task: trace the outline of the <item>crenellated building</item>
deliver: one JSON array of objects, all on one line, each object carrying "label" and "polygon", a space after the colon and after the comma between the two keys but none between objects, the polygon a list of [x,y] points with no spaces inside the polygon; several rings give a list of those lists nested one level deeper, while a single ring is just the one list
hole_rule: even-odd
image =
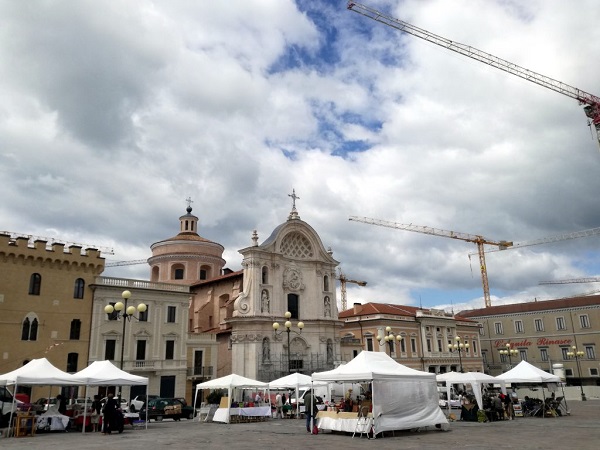
[{"label": "crenellated building", "polygon": [[[90,286],[96,277],[103,272],[105,261],[98,249],[60,242],[51,242],[22,235],[1,233],[0,238],[0,373],[5,373],[18,368],[32,359],[44,357],[61,370],[75,372],[87,366],[90,337],[93,292]],[[47,386],[43,393],[34,387],[33,395],[48,396]],[[31,394],[31,389],[24,387],[19,391]],[[53,391],[58,394],[58,387]]]}]

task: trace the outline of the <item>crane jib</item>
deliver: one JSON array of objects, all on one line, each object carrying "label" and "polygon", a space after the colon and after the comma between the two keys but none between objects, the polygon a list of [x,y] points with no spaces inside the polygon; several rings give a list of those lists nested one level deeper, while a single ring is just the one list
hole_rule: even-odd
[{"label": "crane jib", "polygon": [[388,26],[407,33],[493,67],[569,97],[578,100],[580,104],[585,104],[584,111],[587,117],[594,125],[597,140],[600,146],[600,97],[594,95],[575,87],[525,68],[471,46],[447,39],[403,21],[356,2],[348,1],[346,8]]}]

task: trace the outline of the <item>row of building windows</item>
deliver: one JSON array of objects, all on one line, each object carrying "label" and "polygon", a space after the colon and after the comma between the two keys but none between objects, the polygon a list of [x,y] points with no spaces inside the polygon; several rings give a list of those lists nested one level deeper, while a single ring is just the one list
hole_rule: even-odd
[{"label": "row of building windows", "polygon": [[[147,345],[147,341],[144,339],[137,339],[136,342],[136,361],[143,361],[146,359]],[[112,339],[107,339],[105,342],[105,351],[104,358],[107,360],[115,360],[116,352],[116,340]],[[165,353],[164,358],[167,360],[173,360],[175,355],[175,340],[165,340]]]},{"label": "row of building windows", "polygon": [[[38,273],[34,273],[30,276],[29,289],[29,295],[40,295],[41,291],[42,281],[42,276]],[[77,278],[74,283],[74,289],[73,298],[78,299],[84,299],[85,281],[81,278]]]},{"label": "row of building windows", "polygon": [[[579,359],[584,359],[595,360],[596,358],[595,345],[591,344],[583,346],[586,355]],[[541,361],[546,362],[550,361],[549,350],[547,347],[538,347]],[[573,359],[567,354],[572,350],[571,346],[560,346],[562,360],[566,361]],[[517,361],[528,360],[528,349],[518,349],[519,355]],[[507,362],[512,361],[507,354],[500,354],[500,362]],[[484,362],[487,356],[484,351]]]},{"label": "row of building windows", "polygon": [[[179,280],[183,280],[185,276],[185,268],[179,265],[174,265],[171,270],[172,270],[172,279]],[[201,268],[199,274],[199,280],[206,280],[208,277],[208,273],[207,269],[203,268]]]},{"label": "row of building windows", "polygon": [[[33,318],[27,317],[22,321],[21,340],[26,341],[36,341],[38,333],[38,319],[34,317]],[[72,319],[70,326],[69,340],[79,340],[81,331],[81,320],[77,319]]]},{"label": "row of building windows", "polygon": [[[582,329],[591,328],[590,320],[588,314],[582,314],[578,316],[579,324]],[[535,318],[533,321],[533,327],[536,332],[545,332],[544,318]],[[565,318],[561,316],[555,318],[556,331],[562,331],[567,330]],[[514,333],[525,333],[526,331],[524,324],[522,320],[514,320]],[[502,322],[494,322],[494,330],[495,334],[500,335],[504,334],[504,326]],[[480,329],[484,334],[484,328]]]},{"label": "row of building windows", "polygon": [[[177,306],[167,306],[166,313],[166,323],[176,323],[177,313]],[[147,322],[149,319],[149,309],[150,309],[148,305],[146,305],[146,310],[142,312],[138,312],[137,319],[141,322]],[[119,317],[119,312],[115,310],[111,313],[107,314],[108,316],[108,320],[117,320]],[[117,302],[110,302],[110,305],[114,306]]]}]

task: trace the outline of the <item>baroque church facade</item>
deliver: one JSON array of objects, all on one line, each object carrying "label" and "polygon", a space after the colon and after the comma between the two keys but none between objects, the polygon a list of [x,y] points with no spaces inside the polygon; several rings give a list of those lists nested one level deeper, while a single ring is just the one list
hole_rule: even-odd
[{"label": "baroque church facade", "polygon": [[[235,300],[232,317],[226,320],[231,326],[231,351],[233,372],[264,381],[269,381],[293,372],[309,373],[332,369],[339,360],[340,332],[342,325],[338,318],[335,283],[335,269],[339,263],[333,258],[331,250],[326,249],[316,231],[307,223],[301,220],[295,206],[296,197],[293,193],[294,204],[286,222],[280,224],[262,244],[258,245],[258,236],[254,234],[253,245],[239,251],[243,256],[243,290]],[[279,329],[274,331],[274,322],[281,324]],[[285,327],[288,320],[292,327]]]},{"label": "baroque church facade", "polygon": [[[340,361],[340,331],[343,323],[338,318],[335,283],[335,272],[338,262],[332,257],[332,251],[325,248],[317,232],[307,223],[301,220],[295,205],[296,197],[294,192],[292,209],[286,221],[275,228],[269,237],[260,244],[257,232],[252,233],[252,246],[239,250],[242,256],[242,271],[226,273],[221,276],[190,286],[193,294],[190,312],[192,333],[214,333],[219,341],[219,368],[215,375],[220,376],[232,373],[263,381],[270,381],[293,372],[310,373],[334,368]],[[280,326],[276,331],[273,325],[276,321]]]}]

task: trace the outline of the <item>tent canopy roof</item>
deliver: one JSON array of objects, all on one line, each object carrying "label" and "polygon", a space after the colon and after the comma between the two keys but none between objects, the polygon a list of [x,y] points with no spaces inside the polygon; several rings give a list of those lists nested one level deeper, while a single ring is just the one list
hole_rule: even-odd
[{"label": "tent canopy roof", "polygon": [[314,385],[326,385],[329,383],[323,382],[313,382],[310,376],[298,373],[294,373],[272,381],[268,384],[271,389],[300,388],[308,388]]},{"label": "tent canopy roof", "polygon": [[446,373],[437,375],[436,378],[438,382],[463,383],[467,384],[472,383],[497,383],[498,379],[490,375],[484,373],[478,372],[469,372],[465,373],[455,372],[448,372]]},{"label": "tent canopy roof", "polygon": [[270,385],[266,383],[244,377],[235,374],[231,374],[223,377],[201,383],[196,386],[196,390],[203,389],[215,389],[238,388],[246,388],[261,387],[266,388]]},{"label": "tent canopy roof", "polygon": [[558,383],[562,380],[556,375],[554,375],[540,369],[523,360],[514,368],[500,375],[496,376],[496,380],[500,380],[509,383]]},{"label": "tent canopy roof", "polygon": [[73,375],[74,378],[83,384],[91,386],[96,385],[116,385],[120,386],[143,385],[148,385],[148,378],[130,374],[116,367],[112,362],[107,360],[103,361],[95,361],[87,367]]},{"label": "tent canopy roof", "polygon": [[405,378],[412,379],[421,379],[430,378],[435,380],[435,374],[416,370],[400,364],[395,361],[385,353],[381,352],[363,351],[358,355],[346,364],[329,371],[314,373],[312,375],[312,380],[327,381],[366,381]]},{"label": "tent canopy roof", "polygon": [[32,359],[30,362],[23,366],[6,374],[0,375],[0,384],[5,385],[10,385],[14,384],[19,385],[64,385],[69,386],[83,384],[74,379],[72,375],[53,366],[46,358]]}]

